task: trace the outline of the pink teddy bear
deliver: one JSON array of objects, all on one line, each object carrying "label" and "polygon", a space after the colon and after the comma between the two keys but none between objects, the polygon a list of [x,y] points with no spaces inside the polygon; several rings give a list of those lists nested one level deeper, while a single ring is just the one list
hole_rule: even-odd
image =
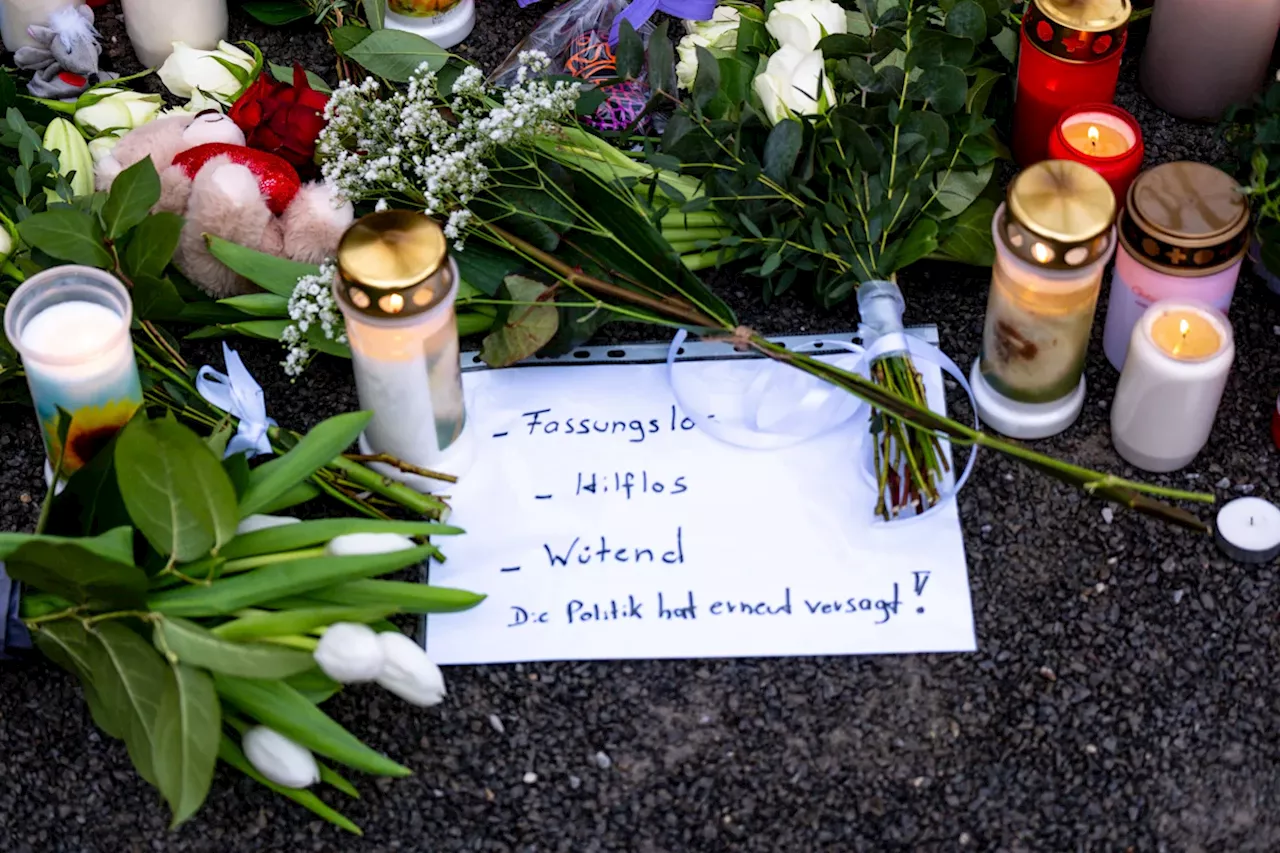
[{"label": "pink teddy bear", "polygon": [[302,184],[292,166],[277,156],[245,147],[245,136],[233,120],[211,109],[194,115],[186,114],[161,118],[128,132],[94,170],[98,189],[107,190],[122,170],[150,156],[161,180],[161,196],[153,210],[177,213],[186,218],[173,261],[190,280],[216,298],[255,291],[255,286],[211,256],[205,238],[207,233],[266,253],[306,263],[318,263],[335,254],[340,237],[355,218],[351,203],[339,201],[332,187],[322,182]]}]

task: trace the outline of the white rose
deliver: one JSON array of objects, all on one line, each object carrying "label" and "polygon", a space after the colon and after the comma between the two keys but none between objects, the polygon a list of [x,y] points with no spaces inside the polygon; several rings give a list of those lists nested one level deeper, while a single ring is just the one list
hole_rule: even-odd
[{"label": "white rose", "polygon": [[160,115],[167,116],[179,114],[193,114],[212,109],[222,113],[224,107],[222,103],[206,95],[201,90],[194,90],[188,102],[184,105],[165,109]]},{"label": "white rose", "polygon": [[848,24],[845,10],[832,0],[781,0],[775,4],[766,21],[766,29],[783,47],[791,46],[803,51],[812,51],[825,35],[848,33]]},{"label": "white rose", "polygon": [[[217,50],[211,51],[195,49],[182,42],[174,42],[173,51],[157,72],[167,89],[178,97],[191,98],[197,89],[225,104],[231,104],[252,79],[255,67],[255,58],[225,41],[219,41]],[[219,59],[243,70],[242,79],[221,63]]]},{"label": "white rose", "polygon": [[241,744],[245,757],[260,774],[275,784],[294,789],[306,788],[320,780],[319,766],[309,750],[276,731],[264,726],[255,726],[244,733]]},{"label": "white rose", "polygon": [[680,88],[687,90],[691,89],[697,73],[698,65],[696,47],[710,48],[710,42],[704,37],[695,33],[691,33],[686,35],[681,39],[676,48],[678,59],[676,67],[677,81]]},{"label": "white rose", "polygon": [[88,149],[95,165],[100,163],[111,154],[114,148],[119,143],[119,137],[112,135],[98,137],[88,142]]},{"label": "white rose", "polygon": [[157,117],[163,104],[161,96],[108,87],[93,90],[79,100],[86,104],[76,110],[73,117],[76,125],[87,134],[97,136],[113,131],[118,135],[144,124]]},{"label": "white rose", "polygon": [[802,117],[824,112],[834,103],[835,95],[831,82],[825,75],[822,53],[816,50],[803,51],[791,46],[783,46],[769,58],[766,69],[754,79],[753,86],[762,103],[766,115],[773,124],[787,117]]},{"label": "white rose", "polygon": [[711,50],[732,51],[736,48],[740,14],[737,8],[730,6],[716,6],[711,19],[707,21],[688,20],[684,22],[687,33],[677,45],[678,62],[676,68],[678,84],[683,89],[691,89],[697,72],[697,46]]}]

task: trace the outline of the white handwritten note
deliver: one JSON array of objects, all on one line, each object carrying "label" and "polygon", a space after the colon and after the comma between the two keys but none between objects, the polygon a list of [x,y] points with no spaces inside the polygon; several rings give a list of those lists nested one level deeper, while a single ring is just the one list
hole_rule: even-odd
[{"label": "white handwritten note", "polygon": [[[861,420],[797,446],[771,451],[745,450],[719,442],[700,431],[675,404],[663,364],[531,366],[466,374],[469,419],[478,439],[475,465],[452,492],[453,522],[467,530],[466,535],[442,541],[448,562],[430,567],[430,583],[485,592],[489,598],[470,612],[428,618],[427,650],[442,665],[556,660],[900,653],[974,650],[975,638],[963,543],[955,504],[931,517],[898,527],[871,524],[874,494],[859,470]],[[752,362],[681,362],[676,370],[755,370]],[[931,401],[942,398],[937,370],[926,376]]]}]

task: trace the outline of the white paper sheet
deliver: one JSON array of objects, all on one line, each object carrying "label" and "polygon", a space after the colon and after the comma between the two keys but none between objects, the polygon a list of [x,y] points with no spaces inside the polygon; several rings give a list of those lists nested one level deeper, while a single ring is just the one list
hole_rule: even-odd
[{"label": "white paper sheet", "polygon": [[[963,542],[954,502],[935,516],[900,526],[871,525],[874,493],[859,471],[861,420],[794,447],[768,451],[743,450],[712,439],[683,418],[673,399],[664,365],[622,364],[524,367],[465,374],[469,417],[477,442],[475,465],[452,491],[453,522],[467,535],[439,540],[448,562],[430,567],[430,583],[485,592],[489,598],[470,612],[429,617],[426,650],[441,665],[552,660],[718,657],[972,651],[976,646]],[[755,371],[758,361],[680,362],[676,370]],[[931,401],[941,401],[941,380],[936,369],[926,375]]]}]

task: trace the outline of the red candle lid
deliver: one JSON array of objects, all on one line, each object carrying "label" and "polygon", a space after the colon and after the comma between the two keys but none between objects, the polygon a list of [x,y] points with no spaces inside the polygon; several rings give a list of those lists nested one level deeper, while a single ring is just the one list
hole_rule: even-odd
[{"label": "red candle lid", "polygon": [[1130,0],[1031,0],[1023,17],[1023,28],[1030,42],[1045,53],[1068,62],[1097,62],[1111,57],[1123,50],[1132,8]]}]

